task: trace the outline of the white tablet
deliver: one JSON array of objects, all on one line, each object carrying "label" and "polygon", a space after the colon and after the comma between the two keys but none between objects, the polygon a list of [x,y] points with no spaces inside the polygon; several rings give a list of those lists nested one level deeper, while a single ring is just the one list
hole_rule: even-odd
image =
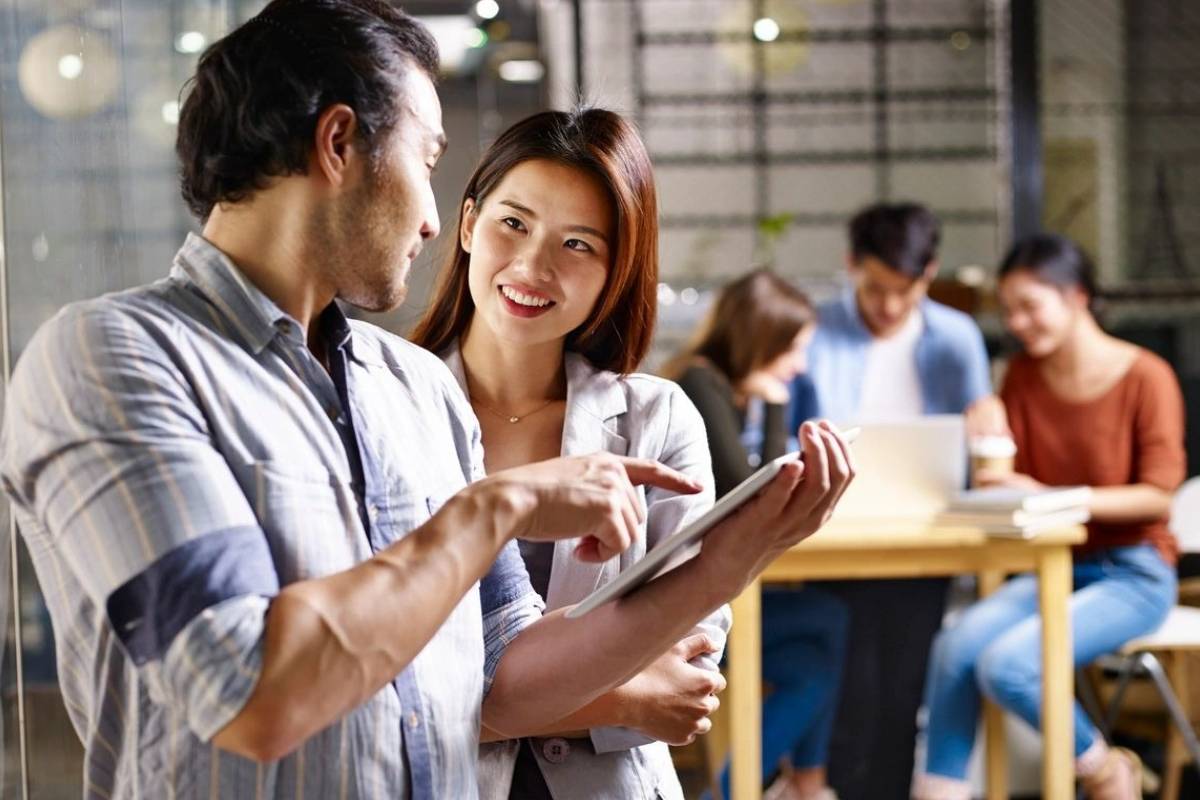
[{"label": "white tablet", "polygon": [[[700,542],[713,527],[755,495],[773,479],[785,464],[801,457],[802,452],[792,452],[779,457],[765,465],[715,503],[709,511],[662,541],[644,557],[609,583],[599,588],[566,613],[567,618],[577,618],[612,600],[619,598],[639,587],[657,575],[677,556],[690,546]],[[861,428],[852,428],[842,433],[843,438],[849,443],[854,441],[861,432]]]}]

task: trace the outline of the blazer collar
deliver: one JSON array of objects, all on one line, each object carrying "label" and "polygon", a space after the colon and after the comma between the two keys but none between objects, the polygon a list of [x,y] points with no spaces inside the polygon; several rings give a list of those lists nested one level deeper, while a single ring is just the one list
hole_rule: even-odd
[{"label": "blazer collar", "polygon": [[620,384],[620,377],[614,373],[596,369],[585,357],[569,351],[564,359],[567,381],[567,408],[563,440],[562,455],[584,454],[603,450],[617,454],[626,454],[629,442],[617,431],[616,419],[628,411],[627,397]]}]

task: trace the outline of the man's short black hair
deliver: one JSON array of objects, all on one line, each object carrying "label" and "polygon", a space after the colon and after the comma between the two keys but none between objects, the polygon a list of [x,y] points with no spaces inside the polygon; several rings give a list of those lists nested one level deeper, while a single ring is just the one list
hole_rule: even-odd
[{"label": "man's short black hair", "polygon": [[936,259],[940,238],[940,222],[925,206],[915,203],[874,204],[857,213],[848,225],[852,259],[856,262],[867,256],[874,257],[891,269],[914,279],[922,276],[929,265]]},{"label": "man's short black hair", "polygon": [[304,173],[317,122],[322,110],[341,102],[354,110],[360,137],[371,155],[397,122],[401,109],[398,98],[403,79],[415,67],[434,80],[438,71],[438,48],[429,31],[411,16],[381,0],[273,0],[261,13],[210,46],[200,58],[195,75],[188,83],[180,115],[176,147],[180,164],[182,196],[193,213],[203,221],[217,203],[241,201],[263,187],[270,177]]}]

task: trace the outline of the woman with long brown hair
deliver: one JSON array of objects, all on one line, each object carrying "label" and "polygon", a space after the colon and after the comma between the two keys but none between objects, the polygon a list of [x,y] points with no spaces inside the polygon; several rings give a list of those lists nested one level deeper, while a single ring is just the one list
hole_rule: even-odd
[{"label": "woman with long brown hair", "polygon": [[[789,435],[786,418],[791,382],[804,368],[806,348],[815,328],[815,313],[809,300],[801,291],[768,269],[755,269],[722,288],[708,313],[688,345],[662,369],[662,374],[680,383],[704,417],[712,453],[717,497],[723,495],[749,476],[756,465],[786,452]],[[750,442],[754,452],[746,452]]]},{"label": "woman with long brown hair", "polygon": [[[464,192],[454,245],[430,307],[413,334],[414,341],[442,356],[459,380],[481,423],[487,472],[563,455],[602,451],[654,459],[703,482],[706,490],[686,497],[652,489],[645,493],[645,535],[619,558],[604,564],[586,564],[573,557],[577,542],[520,543],[533,586],[544,598],[549,612],[578,602],[712,504],[712,472],[701,416],[676,384],[633,372],[649,346],[655,318],[657,283],[657,203],[651,163],[633,126],[612,111],[590,110],[539,113],[506,130],[482,157]],[[680,744],[707,730],[722,681],[716,667],[730,618],[724,607],[645,672],[538,737],[485,746],[480,773],[483,797],[545,798],[642,797],[683,798],[665,742]]]},{"label": "woman with long brown hair", "polygon": [[[807,296],[771,270],[757,268],[722,288],[693,341],[665,368],[665,374],[677,380],[704,418],[713,464],[718,498],[751,475],[756,467],[796,447],[789,445],[786,417],[790,400],[789,387],[806,366],[806,350],[816,325],[815,312]],[[834,796],[826,783],[825,767],[836,708],[849,619],[845,605],[830,593],[808,586],[799,589],[773,588],[762,591],[763,676],[772,689],[763,704],[763,780],[780,770],[763,797],[770,800],[828,800]],[[722,795],[729,797],[728,767],[722,772]]]}]

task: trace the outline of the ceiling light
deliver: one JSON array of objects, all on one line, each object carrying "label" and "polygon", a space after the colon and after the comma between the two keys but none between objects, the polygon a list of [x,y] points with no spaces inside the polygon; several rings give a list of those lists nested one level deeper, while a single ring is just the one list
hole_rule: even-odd
[{"label": "ceiling light", "polygon": [[670,285],[666,283],[659,283],[657,289],[657,296],[659,304],[665,306],[669,306],[673,305],[676,299],[676,293]]},{"label": "ceiling light", "polygon": [[58,61],[58,72],[64,78],[68,80],[75,80],[83,73],[83,63],[82,59],[79,55],[71,53],[62,56]]},{"label": "ceiling light", "polygon": [[203,50],[207,42],[205,35],[199,31],[191,30],[180,34],[176,39],[175,44],[175,48],[178,52],[188,54],[198,53]]},{"label": "ceiling light", "polygon": [[96,31],[69,25],[47,28],[25,42],[17,66],[17,76],[22,95],[37,112],[50,119],[70,119],[84,117],[108,105],[118,91],[120,80],[119,60],[105,36]]},{"label": "ceiling light", "polygon": [[441,70],[447,74],[457,74],[463,67],[463,61],[469,48],[480,46],[472,43],[474,35],[481,34],[472,18],[464,13],[457,15],[439,15],[423,16],[419,19],[433,35],[438,46],[440,57]]},{"label": "ceiling light", "polygon": [[499,13],[500,7],[496,0],[479,0],[475,5],[475,14],[482,19],[494,19]]},{"label": "ceiling light", "polygon": [[500,77],[505,81],[521,83],[532,83],[541,80],[545,73],[544,65],[540,61],[534,60],[509,60],[500,64],[498,70]]},{"label": "ceiling light", "polygon": [[478,48],[482,47],[488,43],[488,36],[486,32],[479,28],[473,28],[466,33],[466,43],[469,48]]},{"label": "ceiling light", "polygon": [[753,33],[755,38],[762,42],[773,42],[780,36],[780,26],[775,20],[769,17],[764,17],[755,21],[753,27]]}]

